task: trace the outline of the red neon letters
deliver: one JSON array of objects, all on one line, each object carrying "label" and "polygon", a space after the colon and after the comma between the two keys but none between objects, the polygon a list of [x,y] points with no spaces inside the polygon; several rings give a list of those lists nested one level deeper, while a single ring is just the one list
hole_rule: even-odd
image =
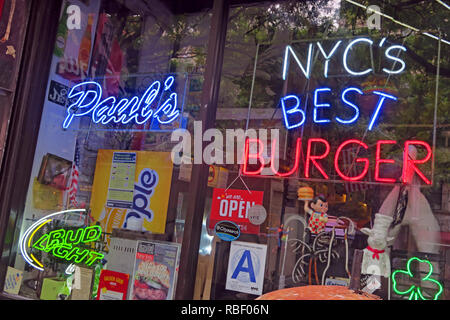
[{"label": "red neon letters", "polygon": [[[432,151],[430,146],[426,143],[422,141],[415,140],[411,141],[406,141],[405,143],[403,155],[403,162],[402,183],[413,182],[408,180],[408,174],[416,172],[422,180],[427,184],[431,185],[433,183],[426,178],[422,172],[417,168],[415,164],[421,164],[425,163],[431,159],[432,155]],[[427,154],[424,159],[419,160],[411,159],[409,155],[409,145],[419,145],[423,146],[427,150]]]},{"label": "red neon letters", "polygon": [[[432,157],[432,149],[425,141],[409,140],[405,142],[403,152],[403,164],[401,181],[404,183],[409,183],[412,175],[417,174],[427,185],[432,183],[417,166],[419,164],[426,164]],[[311,166],[313,165],[320,173],[324,179],[330,179],[328,174],[318,160],[325,160],[330,153],[331,148],[329,142],[322,138],[309,138],[306,144],[306,158],[304,162],[304,178],[311,178]],[[247,139],[245,144],[244,159],[242,170],[243,175],[259,176],[266,164],[262,156],[264,145],[260,139]],[[368,145],[361,141],[356,139],[351,139],[343,142],[338,146],[334,155],[334,167],[335,171],[340,178],[345,181],[362,181],[367,174],[370,167],[370,162],[369,158],[363,158],[359,157],[355,159],[353,165],[357,163],[364,163],[361,173],[353,176],[347,175],[351,172],[342,172],[341,167],[342,150],[347,146],[353,144],[365,150],[369,149]],[[389,159],[381,158],[381,153],[382,145],[387,144],[396,144],[397,142],[393,140],[379,140],[376,144],[374,170],[374,178],[376,182],[387,183],[394,183],[398,181],[392,177],[380,177],[380,164],[394,164],[395,160]],[[278,153],[276,149],[276,141],[272,141],[272,150],[270,167],[275,176],[282,177],[286,177],[291,176],[299,170],[302,140],[298,138],[296,144],[295,159],[292,167],[287,173],[279,172],[274,166],[275,158]],[[427,152],[426,156],[422,159],[416,159],[409,156],[410,152],[410,146],[420,146],[425,148]],[[248,170],[249,159],[257,159],[259,162],[258,168],[254,171]],[[250,145],[256,143],[258,148],[256,153],[250,152]]]},{"label": "red neon letters", "polygon": [[382,178],[381,179],[379,169],[380,171],[380,164],[383,163],[387,163],[394,164],[396,160],[390,159],[381,159],[381,145],[384,144],[396,144],[396,140],[379,140],[377,143],[376,148],[375,169],[375,171],[374,176],[376,181],[381,182],[390,183],[394,183],[397,181],[393,178]]},{"label": "red neon letters", "polygon": [[364,162],[365,164],[364,169],[362,173],[356,176],[352,177],[345,175],[340,169],[338,159],[339,161],[339,156],[343,148],[349,144],[357,144],[361,146],[366,149],[368,149],[367,145],[361,141],[354,139],[350,139],[341,144],[338,148],[335,154],[334,163],[335,169],[338,174],[343,180],[350,181],[358,181],[362,179],[367,174],[369,167],[369,160],[366,158],[358,158],[354,161],[357,162]]},{"label": "red neon letters", "polygon": [[[313,163],[325,179],[329,179],[328,175],[325,172],[321,166],[316,160],[319,160],[324,158],[328,155],[330,150],[330,146],[328,142],[324,139],[320,138],[312,138],[308,140],[307,149],[306,161],[305,170],[305,177],[308,178],[310,177],[310,160]],[[326,148],[326,150],[323,154],[318,156],[316,155],[311,155],[311,150],[312,142],[320,142],[324,144]]]},{"label": "red neon letters", "polygon": [[[257,139],[247,139],[245,143],[244,160],[242,169],[242,173],[245,175],[259,175],[262,171],[264,167],[264,160],[262,156],[263,151],[264,149],[264,145],[261,140]],[[248,160],[250,159],[256,159],[260,161],[260,166],[258,170],[254,171],[249,171],[247,167],[248,165]],[[249,152],[251,142],[252,143],[258,143],[258,153],[254,154]]]}]

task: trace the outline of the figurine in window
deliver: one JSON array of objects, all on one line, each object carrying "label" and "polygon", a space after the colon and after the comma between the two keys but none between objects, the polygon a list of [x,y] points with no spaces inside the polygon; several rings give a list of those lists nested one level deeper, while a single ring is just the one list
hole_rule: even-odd
[{"label": "figurine in window", "polygon": [[311,200],[305,200],[304,208],[306,213],[310,215],[307,229],[311,235],[312,234],[316,235],[323,231],[328,220],[327,212],[328,210],[328,203],[326,198],[322,195],[318,195]]}]

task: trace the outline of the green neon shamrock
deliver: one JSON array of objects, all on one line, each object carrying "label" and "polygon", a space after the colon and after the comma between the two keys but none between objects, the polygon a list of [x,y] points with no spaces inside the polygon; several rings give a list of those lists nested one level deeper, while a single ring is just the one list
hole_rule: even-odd
[{"label": "green neon shamrock", "polygon": [[410,266],[413,261],[417,261],[420,263],[427,263],[429,267],[429,271],[427,275],[420,280],[423,281],[428,281],[432,282],[436,284],[438,289],[437,293],[434,296],[432,300],[437,300],[443,291],[443,287],[437,280],[430,278],[433,271],[433,267],[430,261],[420,259],[416,257],[413,257],[408,260],[406,267],[406,270],[397,270],[392,273],[393,289],[396,294],[403,295],[409,295],[409,300],[417,300],[421,299],[424,300],[428,300],[423,296],[421,287],[415,285],[411,285],[406,291],[402,291],[397,288],[396,274],[405,274],[412,278],[415,277],[411,271]]}]

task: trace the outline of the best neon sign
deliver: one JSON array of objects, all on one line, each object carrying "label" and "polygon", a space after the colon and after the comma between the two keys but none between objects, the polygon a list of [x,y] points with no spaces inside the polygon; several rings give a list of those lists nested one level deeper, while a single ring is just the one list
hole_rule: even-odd
[{"label": "best neon sign", "polygon": [[62,229],[54,230],[42,235],[37,241],[33,241],[35,235],[37,231],[53,220],[56,216],[77,213],[83,214],[86,210],[82,209],[74,209],[59,212],[48,215],[40,219],[31,225],[23,234],[19,242],[19,247],[22,255],[26,262],[40,271],[44,271],[44,265],[30,252],[32,248],[49,253],[56,257],[67,260],[68,262],[83,263],[89,266],[95,262],[104,258],[104,254],[88,249],[79,247],[78,245],[92,243],[98,240],[102,234],[102,230],[100,226],[81,227],[74,230],[68,230]]},{"label": "best neon sign", "polygon": [[162,84],[160,81],[154,81],[147,89],[142,96],[135,95],[129,98],[124,98],[120,99],[110,96],[103,99],[103,93],[101,85],[94,81],[88,81],[80,83],[72,87],[68,95],[69,101],[74,101],[67,107],[67,114],[62,126],[65,130],[69,127],[75,117],[90,116],[94,123],[106,125],[110,123],[121,124],[143,124],[152,119],[156,120],[160,124],[166,125],[171,123],[177,119],[180,115],[180,109],[178,106],[178,94],[173,89],[175,80],[174,76],[168,76]]},{"label": "best neon sign", "polygon": [[[394,164],[395,160],[382,158],[382,152],[386,145],[397,144],[396,140],[380,140],[376,143],[374,159],[359,157],[354,160],[357,164],[363,165],[358,174],[350,176],[341,167],[342,150],[347,147],[353,147],[359,150],[369,150],[368,145],[359,139],[350,139],[342,142],[335,150],[333,161],[335,174],[343,180],[355,182],[364,180],[370,167],[370,162],[374,160],[374,178],[376,182],[387,183],[395,183],[396,179],[392,177],[382,177],[380,173],[382,167]],[[311,170],[314,166],[319,172],[323,179],[330,180],[330,172],[326,172],[321,162],[330,156],[331,147],[328,141],[322,138],[311,138],[306,141],[306,157],[302,171],[299,167],[302,141],[299,137],[296,142],[295,158],[293,166],[286,172],[281,172],[274,167],[275,157],[276,140],[272,141],[270,167],[274,175],[280,177],[289,177],[301,170],[304,178],[311,178]],[[331,88],[324,86],[314,90],[312,95],[313,105],[312,115],[314,124],[324,124],[334,121],[343,125],[350,125],[355,123],[360,115],[360,108],[354,101],[355,97],[364,95],[363,91],[356,87],[348,87],[343,89],[340,94],[340,99],[343,105],[349,109],[350,115],[345,117],[337,115],[333,120],[323,115],[324,109],[333,107],[326,99],[332,92]],[[401,182],[406,183],[410,173],[417,174],[427,185],[432,183],[420,169],[417,165],[426,163],[432,159],[432,150],[429,144],[423,141],[415,140],[408,140],[404,142]],[[280,98],[280,103],[285,127],[289,130],[303,126],[306,121],[306,113],[302,104],[302,98],[294,94],[290,94]],[[266,164],[263,155],[265,147],[260,139],[247,139],[245,146],[242,175],[259,176]],[[373,71],[373,69],[357,70],[350,68],[350,62],[352,55],[352,49],[358,46],[367,46],[371,49],[374,44],[373,40],[366,38],[358,38],[349,41],[343,51],[342,64],[347,73],[352,76],[364,76]],[[282,77],[286,81],[290,62],[293,59],[305,77],[309,79],[311,75],[312,52],[314,44],[309,43],[306,63],[305,67],[289,44],[285,49]],[[393,62],[392,68],[383,68],[382,71],[388,75],[401,73],[407,67],[400,55],[406,51],[405,47],[398,45],[392,45],[384,51],[385,58]],[[371,95],[378,96],[378,100],[375,104],[369,120],[367,130],[371,131],[377,123],[384,106],[390,103],[395,103],[399,98],[380,90],[372,91]],[[324,60],[324,77],[328,79],[329,61],[336,56],[337,49],[342,45],[343,41],[339,39],[327,53],[321,43],[315,42]],[[426,151],[426,155],[419,159],[411,159],[409,155],[410,146],[418,147]],[[387,38],[383,38],[378,44],[379,49],[385,46]],[[250,145],[257,145],[257,152],[250,152]],[[250,160],[256,161],[260,165],[249,167]],[[324,151],[315,153],[316,147],[320,148]]]}]

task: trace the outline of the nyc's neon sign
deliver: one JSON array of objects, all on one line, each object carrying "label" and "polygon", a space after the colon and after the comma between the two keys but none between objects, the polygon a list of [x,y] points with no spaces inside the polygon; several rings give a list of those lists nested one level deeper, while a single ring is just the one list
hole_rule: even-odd
[{"label": "nyc's neon sign", "polygon": [[68,107],[67,114],[62,126],[65,130],[69,127],[75,117],[81,117],[90,115],[94,123],[105,125],[109,123],[124,124],[144,124],[153,118],[160,124],[166,125],[171,123],[177,119],[180,115],[180,109],[178,106],[178,94],[173,92],[173,88],[175,80],[174,76],[168,76],[164,82],[154,81],[140,97],[136,95],[129,98],[123,98],[119,100],[112,96],[102,99],[103,93],[101,85],[94,81],[86,81],[73,86],[69,93],[68,97],[69,101],[75,100]]},{"label": "nyc's neon sign", "polygon": [[60,215],[75,214],[79,213],[81,214],[85,213],[85,209],[74,209],[54,213],[46,216],[33,223],[23,234],[19,242],[19,249],[25,261],[33,267],[41,271],[44,271],[44,265],[30,252],[32,248],[49,253],[56,257],[75,263],[83,263],[89,266],[95,262],[104,258],[104,254],[88,249],[79,247],[79,245],[92,243],[98,240],[102,233],[101,227],[96,225],[94,226],[80,228],[73,230],[58,229],[42,235],[37,241],[32,241],[38,230],[46,225]]},{"label": "nyc's neon sign", "polygon": [[[374,42],[368,38],[356,38],[349,42],[343,51],[342,60],[342,64],[345,70],[349,75],[356,76],[363,76],[373,72],[373,68],[368,68],[364,70],[355,70],[351,68],[349,63],[352,59],[351,52],[354,48],[364,46],[368,47],[372,50]],[[285,49],[282,76],[283,80],[286,80],[290,64],[290,57],[292,57],[306,78],[309,79],[311,75],[312,65],[312,56],[314,45],[315,44],[311,43],[308,46],[308,50],[306,66],[304,66],[291,46],[287,45]],[[406,52],[407,50],[404,46],[398,45],[392,45],[385,50],[384,55],[387,59],[394,61],[392,68],[393,69],[383,68],[382,71],[387,74],[396,74],[400,73],[405,69],[406,65],[404,61],[399,56],[401,52]],[[325,60],[324,67],[324,77],[328,79],[329,63],[330,61],[343,41],[339,40],[332,46],[331,50],[327,53],[320,42],[315,42],[322,56]],[[379,49],[386,44],[386,38],[382,38],[378,44]],[[392,56],[393,50],[398,50],[396,56]]]},{"label": "nyc's neon sign", "polygon": [[[332,88],[324,86],[311,91],[312,103],[312,122],[316,124],[324,124],[335,122],[344,125],[354,124],[360,118],[360,107],[355,103],[355,99],[366,94],[360,88],[352,86],[343,89],[340,93],[340,99],[345,115],[339,113],[333,118],[326,116],[329,109],[333,107],[330,102]],[[299,168],[302,149],[302,141],[299,137],[296,142],[295,157],[292,167],[281,173],[274,165],[276,161],[276,139],[272,141],[270,161],[270,168],[274,176],[283,177],[289,177],[300,171],[304,178],[311,179],[312,168],[316,168],[322,179],[329,180],[331,172],[327,171],[322,164],[330,155],[331,147],[328,141],[322,138],[311,138],[306,141],[306,155],[303,168]],[[371,159],[357,155],[352,164],[355,170],[342,170],[343,149],[350,148],[364,151],[369,149],[368,145],[359,139],[349,139],[341,143],[335,150],[332,162],[334,166],[334,176],[338,176],[341,180],[354,182],[363,181],[369,170]],[[432,184],[431,180],[421,171],[418,165],[428,163],[432,157],[432,150],[429,144],[423,141],[415,140],[404,141],[401,183],[408,183],[411,178],[411,174],[416,175],[428,185]],[[280,99],[280,103],[285,127],[289,130],[301,127],[305,124],[307,118],[304,98],[294,94],[288,94]],[[242,175],[259,176],[266,165],[267,159],[263,156],[264,149],[268,149],[260,139],[247,139],[245,145],[243,164],[241,169]],[[352,53],[353,48],[364,46],[372,51],[375,42],[368,38],[357,38],[349,41],[343,50],[342,59],[342,67],[350,76],[364,76],[374,71],[372,67],[356,69],[351,67]],[[291,46],[285,47],[282,75],[283,80],[287,79],[290,61],[293,60],[306,78],[310,80],[312,69],[312,60],[314,43],[309,43],[305,66],[300,60]],[[383,159],[381,154],[383,146],[398,143],[393,140],[379,140],[376,144],[374,164],[374,181],[384,183],[394,183],[398,180],[393,177],[388,177],[380,175],[381,169],[396,162],[392,159]],[[406,66],[400,55],[406,51],[405,47],[398,45],[391,45],[385,50],[384,55],[392,64],[391,68],[382,68],[383,72],[389,75],[397,74],[403,72]],[[398,100],[395,96],[379,90],[368,94],[378,96],[378,100],[374,106],[367,127],[367,131],[371,131],[376,125],[385,106]],[[316,43],[321,55],[325,60],[323,77],[328,78],[330,60],[336,55],[338,48],[343,44],[343,40],[339,40],[326,51],[320,41]],[[425,149],[426,155],[418,159],[412,159],[409,153],[410,147]],[[377,47],[382,49],[386,44],[386,38],[382,38]],[[250,152],[250,146],[257,146],[254,148]]]}]

